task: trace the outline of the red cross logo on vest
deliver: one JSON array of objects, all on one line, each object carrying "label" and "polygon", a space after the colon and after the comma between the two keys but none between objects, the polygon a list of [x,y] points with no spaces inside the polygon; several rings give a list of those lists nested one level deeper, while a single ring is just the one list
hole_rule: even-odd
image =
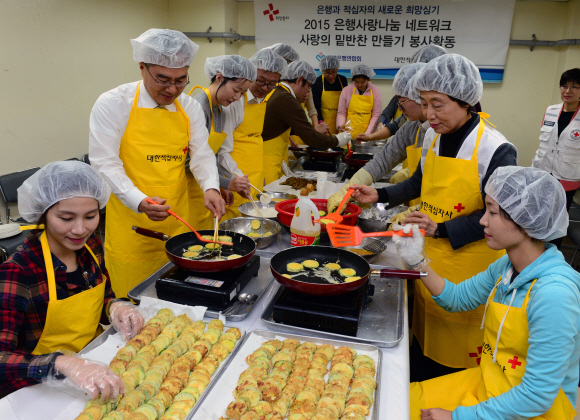
[{"label": "red cross logo on vest", "polygon": [[580,139],[580,130],[576,129],[571,132],[570,135],[571,138],[577,140],[575,139]]},{"label": "red cross logo on vest", "polygon": [[453,207],[455,208],[454,209],[458,210],[457,211],[457,213],[461,213],[460,212],[465,209],[465,207],[461,204],[463,203],[458,203],[458,205]]},{"label": "red cross logo on vest", "polygon": [[514,356],[514,359],[508,360],[508,364],[509,362],[512,366],[512,369],[516,369],[517,366],[521,366],[522,364],[522,362],[518,361],[518,357],[516,356]]},{"label": "red cross logo on vest", "polygon": [[476,353],[469,353],[469,357],[472,358],[476,358],[477,365],[480,365],[481,359],[482,350],[482,346],[479,346],[477,349],[478,352]]},{"label": "red cross logo on vest", "polygon": [[279,9],[273,10],[273,5],[271,2],[269,5],[269,9],[263,11],[263,14],[269,16],[270,21],[273,21],[274,19],[274,15],[278,15],[279,13]]},{"label": "red cross logo on vest", "polygon": [[183,149],[183,153],[186,154],[188,150],[188,146],[187,146]]}]

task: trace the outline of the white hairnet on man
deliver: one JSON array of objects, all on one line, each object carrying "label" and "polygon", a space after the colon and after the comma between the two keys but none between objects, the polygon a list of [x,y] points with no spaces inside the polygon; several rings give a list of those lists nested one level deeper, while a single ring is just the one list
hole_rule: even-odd
[{"label": "white hairnet on man", "polygon": [[277,43],[265,48],[269,48],[289,62],[292,62],[300,60],[299,54],[290,45],[281,43]]},{"label": "white hairnet on man", "polygon": [[547,172],[541,169],[529,167],[503,166],[496,169],[489,178],[485,188],[485,193],[498,203],[501,208],[506,211],[515,223],[524,229],[529,236],[547,242],[566,235],[569,222],[569,217],[567,212],[565,191],[559,181]]},{"label": "white hairnet on man", "polygon": [[58,161],[46,165],[26,180],[18,189],[18,209],[21,216],[30,223],[36,223],[39,219],[51,206],[60,201],[75,197],[84,197],[93,198],[99,202],[99,208],[104,208],[112,191],[96,169],[80,161]]},{"label": "white hairnet on man", "polygon": [[483,90],[483,83],[479,71],[473,62],[463,56],[456,54],[445,54],[432,60],[421,70],[421,74],[415,78],[414,88],[418,93],[421,91],[434,91],[442,93],[465,102],[473,106],[479,102],[482,96]]},{"label": "white hairnet on man", "polygon": [[216,75],[221,73],[226,78],[240,78],[253,81],[256,80],[257,74],[257,67],[248,59],[238,55],[224,55],[220,56],[207,58],[204,65],[204,73],[209,80],[212,80]]},{"label": "white hairnet on man", "polygon": [[351,70],[351,77],[353,78],[357,76],[365,76],[369,78],[369,79],[376,75],[376,73],[368,66],[363,64],[359,64],[354,66]]},{"label": "white hairnet on man", "polygon": [[320,67],[320,70],[323,72],[327,70],[335,69],[339,69],[340,67],[340,62],[337,56],[333,55],[327,55],[322,58],[319,63]]},{"label": "white hairnet on man", "polygon": [[438,57],[447,53],[446,49],[440,46],[434,44],[430,44],[424,46],[420,48],[412,55],[411,59],[411,63],[427,63],[433,59]]},{"label": "white hairnet on man", "polygon": [[288,80],[293,80],[297,79],[301,77],[312,85],[315,82],[317,77],[316,73],[314,69],[311,65],[304,61],[295,61],[288,66],[287,76],[283,79]]},{"label": "white hairnet on man", "polygon": [[409,98],[419,104],[421,104],[420,97],[413,87],[414,85],[414,78],[426,64],[424,63],[414,63],[402,67],[397,73],[394,79],[392,87],[393,91],[397,96]]},{"label": "white hairnet on man", "polygon": [[138,63],[142,63],[157,65],[172,68],[181,68],[186,66],[190,66],[196,53],[199,49],[198,45],[190,40],[186,35],[181,32],[167,29],[150,29],[145,32],[135,39],[131,39],[131,43],[133,47],[133,59]]},{"label": "white hairnet on man", "polygon": [[269,48],[265,48],[258,51],[249,59],[257,68],[268,72],[272,72],[279,73],[282,78],[286,76],[288,67],[286,60]]}]

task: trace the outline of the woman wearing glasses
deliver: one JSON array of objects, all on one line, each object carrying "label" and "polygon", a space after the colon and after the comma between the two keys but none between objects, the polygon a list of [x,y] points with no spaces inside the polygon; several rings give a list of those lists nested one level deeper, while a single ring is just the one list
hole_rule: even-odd
[{"label": "woman wearing glasses", "polygon": [[[560,92],[562,103],[549,106],[545,112],[540,131],[540,144],[531,166],[543,169],[555,176],[561,183],[566,193],[568,211],[570,208],[575,191],[580,187],[580,115],[578,111],[580,107],[580,67],[565,71],[561,76],[560,83]],[[559,238],[553,243],[560,247],[563,238]]]},{"label": "woman wearing glasses", "polygon": [[[243,109],[235,108],[229,106],[241,99],[257,76],[256,66],[247,59],[238,55],[225,55],[207,58],[204,67],[204,73],[211,83],[207,89],[197,85],[189,91],[189,96],[197,88],[203,89],[194,98],[202,107],[205,118],[205,125],[209,133],[209,144],[213,152],[217,155],[227,137],[232,137],[235,130],[244,120]],[[204,197],[203,191],[193,177],[188,176],[188,187],[190,206],[190,214],[189,221],[196,230],[212,229],[214,224],[214,217],[212,213],[202,208]],[[232,191],[236,192],[245,198],[250,198],[250,188],[247,176],[238,177],[234,173],[235,169],[225,164],[218,166],[220,186],[226,199],[226,204],[231,205],[233,201]]]},{"label": "woman wearing glasses", "polygon": [[[218,173],[214,154],[207,143],[208,132],[205,126],[204,115],[199,103],[182,93],[188,83],[188,69],[199,47],[179,31],[151,29],[132,41],[134,59],[139,65],[143,80],[122,85],[101,95],[93,107],[90,118],[89,152],[92,165],[98,169],[110,186],[113,193],[107,207],[105,252],[113,289],[118,297],[126,297],[127,292],[168,262],[164,247],[157,241],[131,233],[131,226],[139,226],[174,236],[188,229],[173,218],[168,218],[167,210],[171,208],[178,214],[189,215],[185,161],[189,150],[190,157],[189,170],[194,173],[201,188],[205,191],[203,205],[218,218],[225,214],[225,204],[220,196]],[[161,205],[148,204],[147,198]]]},{"label": "woman wearing glasses", "polygon": [[322,75],[318,76],[312,87],[312,96],[319,120],[329,125],[329,133],[334,134],[338,133],[336,124],[338,107],[341,93],[344,88],[348,83],[346,77],[336,74],[340,66],[340,62],[337,56],[331,55],[323,57],[320,61],[320,68]]}]

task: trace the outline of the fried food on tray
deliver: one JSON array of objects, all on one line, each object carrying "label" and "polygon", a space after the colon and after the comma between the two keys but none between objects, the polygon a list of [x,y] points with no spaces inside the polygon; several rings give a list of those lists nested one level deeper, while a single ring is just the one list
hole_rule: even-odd
[{"label": "fried food on tray", "polygon": [[317,181],[315,180],[309,180],[304,178],[296,177],[290,177],[284,181],[279,184],[282,185],[287,185],[292,187],[292,188],[296,190],[300,190],[303,188],[307,187],[308,184],[312,185],[313,191],[316,191]]}]

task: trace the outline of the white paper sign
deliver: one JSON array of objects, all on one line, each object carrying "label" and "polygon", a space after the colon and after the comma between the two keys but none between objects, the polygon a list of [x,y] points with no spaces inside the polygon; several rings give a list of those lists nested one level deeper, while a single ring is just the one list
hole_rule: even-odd
[{"label": "white paper sign", "polygon": [[408,63],[414,52],[423,45],[434,44],[442,46],[449,52],[464,55],[477,65],[485,82],[501,82],[508,48],[515,0],[362,0],[295,0],[283,2],[279,0],[254,0],[256,47],[260,49],[276,43],[290,44],[299,54],[301,59],[318,69],[320,59],[326,55],[337,55],[341,61],[341,74],[350,77],[350,70],[355,64],[363,63],[373,68],[377,74],[375,78],[393,79],[400,67]]}]

